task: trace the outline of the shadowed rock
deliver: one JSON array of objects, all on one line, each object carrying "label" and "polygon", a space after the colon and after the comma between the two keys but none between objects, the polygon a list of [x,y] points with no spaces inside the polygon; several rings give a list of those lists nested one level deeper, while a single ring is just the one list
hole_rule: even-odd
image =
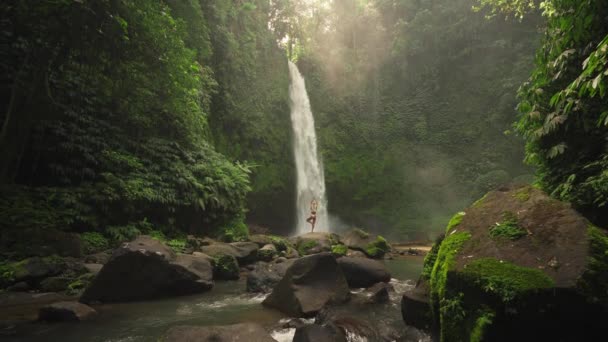
[{"label": "shadowed rock", "polygon": [[349,257],[342,257],[337,261],[345,276],[350,287],[355,288],[367,288],[379,282],[389,282],[392,277],[382,262],[365,258]]},{"label": "shadowed rock", "polygon": [[349,299],[350,293],[346,279],[332,254],[328,253],[321,253],[297,259],[287,271],[285,275],[275,287],[272,292],[264,301],[264,305],[278,309],[283,312],[296,317],[312,317],[327,304],[344,302]]},{"label": "shadowed rock", "polygon": [[213,268],[206,258],[189,255],[177,255],[170,249],[158,241],[146,236],[140,236],[135,240],[122,246],[115,251],[111,259],[100,271],[89,288],[86,289],[81,298],[81,302],[88,303],[95,301],[106,302],[116,302],[140,300],[176,295],[185,295],[209,290],[213,285],[212,280]]}]

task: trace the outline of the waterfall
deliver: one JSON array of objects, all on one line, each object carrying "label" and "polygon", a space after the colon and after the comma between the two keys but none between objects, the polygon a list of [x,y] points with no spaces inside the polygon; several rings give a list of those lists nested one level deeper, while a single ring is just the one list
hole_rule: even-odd
[{"label": "waterfall", "polygon": [[298,235],[310,232],[310,225],[306,220],[310,215],[310,203],[312,199],[316,199],[318,203],[317,216],[315,231],[329,231],[327,204],[324,175],[322,164],[318,155],[314,119],[310,107],[309,99],[306,91],[305,82],[295,63],[289,62],[289,66],[291,82],[289,90],[291,102],[291,116],[293,132],[293,144],[295,161],[297,172],[297,197],[296,206],[297,218],[296,231]]}]

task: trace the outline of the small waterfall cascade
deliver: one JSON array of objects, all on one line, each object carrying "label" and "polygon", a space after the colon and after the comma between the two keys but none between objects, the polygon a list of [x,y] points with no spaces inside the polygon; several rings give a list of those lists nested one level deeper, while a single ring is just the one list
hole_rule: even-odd
[{"label": "small waterfall cascade", "polygon": [[289,90],[291,103],[291,117],[293,133],[293,145],[295,161],[297,172],[297,194],[296,209],[297,215],[296,234],[299,235],[310,232],[311,225],[305,220],[310,216],[310,203],[314,199],[319,203],[316,213],[317,218],[314,231],[329,231],[327,203],[323,166],[318,155],[317,144],[314,121],[305,85],[305,81],[295,64],[290,61],[289,68],[291,81]]}]

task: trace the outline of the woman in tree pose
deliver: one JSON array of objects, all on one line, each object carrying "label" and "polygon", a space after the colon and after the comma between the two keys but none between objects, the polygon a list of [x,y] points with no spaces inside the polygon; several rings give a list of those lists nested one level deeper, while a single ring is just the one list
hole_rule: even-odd
[{"label": "woman in tree pose", "polygon": [[311,232],[314,232],[314,228],[316,221],[316,213],[318,205],[318,203],[314,198],[311,202],[310,207],[311,212],[310,216],[306,219],[307,222],[311,224]]}]

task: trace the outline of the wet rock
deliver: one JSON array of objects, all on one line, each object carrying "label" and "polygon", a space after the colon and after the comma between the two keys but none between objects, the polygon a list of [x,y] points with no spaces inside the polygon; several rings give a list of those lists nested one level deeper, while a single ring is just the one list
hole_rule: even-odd
[{"label": "wet rock", "polygon": [[297,259],[287,270],[285,275],[274,288],[271,294],[264,300],[263,304],[277,309],[295,317],[312,317],[328,303],[339,303],[347,301],[350,297],[350,293],[346,279],[334,256],[330,253],[321,253]]},{"label": "wet rock", "polygon": [[368,288],[364,291],[362,293],[365,299],[365,303],[370,303],[381,304],[389,302],[389,293],[392,289],[392,286],[384,282],[380,282]]},{"label": "wet rock", "polygon": [[177,326],[168,330],[163,339],[164,342],[179,342],[196,341],[231,342],[235,341],[252,342],[276,342],[264,328],[258,324],[248,323],[242,323],[233,325],[219,326]]},{"label": "wet rock", "polygon": [[297,250],[289,246],[286,251],[282,251],[281,250],[280,255],[288,259],[290,259],[299,258],[300,256]]},{"label": "wet rock", "polygon": [[347,280],[350,287],[355,288],[365,288],[373,285],[379,282],[389,282],[392,277],[382,262],[365,258],[342,257],[337,261]]},{"label": "wet rock", "polygon": [[308,324],[297,328],[293,338],[293,342],[346,342],[347,340],[345,335],[343,331],[339,328],[333,324],[325,325],[312,324]]},{"label": "wet rock", "polygon": [[422,280],[418,282],[417,287],[403,294],[401,305],[401,309],[402,317],[406,325],[411,326],[428,331],[432,328],[432,320],[428,284]]},{"label": "wet rock", "polygon": [[252,292],[269,292],[282,278],[285,274],[288,268],[293,264],[294,260],[290,259],[280,263],[272,263],[260,262],[256,263],[254,269],[247,275],[247,291]]},{"label": "wet rock", "polygon": [[38,319],[41,321],[57,322],[66,321],[83,321],[92,318],[97,314],[95,310],[84,304],[76,302],[67,302],[58,302],[42,307],[39,311]]},{"label": "wet rock", "polygon": [[101,270],[81,297],[81,302],[88,303],[95,301],[106,302],[116,302],[142,300],[175,295],[183,295],[206,291],[212,287],[212,267],[207,259],[190,255],[177,255],[169,248],[158,241],[148,236],[140,236],[130,243],[126,243],[115,251],[111,259]]},{"label": "wet rock", "polygon": [[235,242],[229,244],[236,248],[237,248],[238,254],[236,257],[240,265],[251,263],[257,261],[257,256],[259,247],[256,243],[252,242]]},{"label": "wet rock", "polygon": [[259,255],[259,259],[263,261],[270,261],[276,256],[277,252],[277,251],[276,247],[272,244],[268,244],[261,248],[258,253]]}]

